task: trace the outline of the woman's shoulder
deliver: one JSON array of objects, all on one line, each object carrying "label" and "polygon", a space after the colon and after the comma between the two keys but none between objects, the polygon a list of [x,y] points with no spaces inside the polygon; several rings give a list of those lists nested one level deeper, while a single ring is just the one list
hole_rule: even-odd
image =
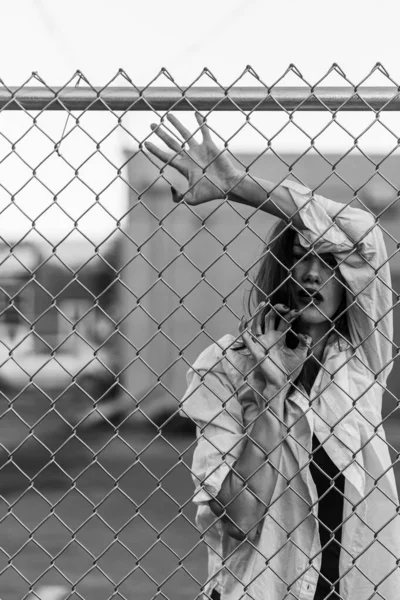
[{"label": "woman's shoulder", "polygon": [[242,347],[242,345],[237,342],[237,338],[231,334],[226,334],[203,350],[194,363],[192,368],[197,369],[212,368],[217,369],[221,367],[222,362],[225,357],[237,348]]},{"label": "woman's shoulder", "polygon": [[209,346],[201,353],[193,364],[191,371],[213,372],[226,375],[232,383],[236,383],[245,370],[242,368],[249,359],[249,353],[237,337],[231,334],[226,334]]}]

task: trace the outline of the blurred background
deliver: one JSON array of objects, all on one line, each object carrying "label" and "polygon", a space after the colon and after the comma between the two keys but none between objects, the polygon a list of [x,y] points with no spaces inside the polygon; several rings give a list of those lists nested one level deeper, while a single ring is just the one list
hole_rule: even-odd
[{"label": "blurred background", "polygon": [[[150,122],[159,123],[164,113],[152,110],[126,113],[96,112],[0,111],[0,593],[2,600],[24,599],[33,591],[54,600],[59,586],[70,598],[102,599],[196,598],[206,577],[206,549],[195,526],[190,467],[195,440],[192,424],[177,414],[188,367],[205,347],[229,331],[235,334],[262,246],[274,219],[237,205],[215,202],[194,209],[171,205],[170,185],[184,191],[184,181],[169,168],[163,172],[139,151],[140,144],[151,137]],[[52,3],[48,0],[22,0],[0,8],[3,28],[0,45],[5,57],[0,74],[3,86],[146,86],[271,86],[345,85],[391,86],[400,79],[395,42],[394,2],[382,2],[379,11],[364,2],[337,2],[327,18],[322,3],[205,2],[189,11],[183,2],[142,4],[125,0]],[[290,175],[335,201],[348,202],[357,190],[361,204],[380,218],[388,250],[394,294],[395,344],[400,344],[400,315],[397,300],[400,288],[399,227],[399,125],[397,112],[338,112],[334,118],[327,112],[268,113],[214,112],[207,117],[217,143],[228,148],[236,165],[258,176],[279,181]],[[400,375],[396,358],[384,399],[383,418],[393,460],[400,449],[399,418]],[[191,112],[177,115],[192,130],[196,123]],[[400,471],[395,461],[395,474],[399,487]],[[373,69],[379,59],[385,68]]]}]

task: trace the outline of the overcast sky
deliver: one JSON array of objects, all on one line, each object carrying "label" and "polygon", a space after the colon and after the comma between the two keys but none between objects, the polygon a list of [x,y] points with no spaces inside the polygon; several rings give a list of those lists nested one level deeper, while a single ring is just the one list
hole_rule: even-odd
[{"label": "overcast sky", "polygon": [[[1,61],[0,77],[7,86],[20,85],[35,71],[51,86],[64,85],[77,69],[81,70],[93,85],[104,85],[122,67],[138,87],[146,84],[165,66],[181,87],[190,84],[207,66],[222,85],[231,85],[247,65],[251,65],[263,81],[270,85],[281,76],[290,63],[294,63],[308,82],[315,84],[335,61],[350,80],[357,85],[379,60],[393,79],[400,82],[398,0],[340,0],[330,3],[319,0],[203,0],[197,3],[186,0],[153,1],[123,0],[3,0],[0,5],[1,33],[0,39]],[[72,166],[68,166],[55,156],[44,165],[39,173],[49,186],[47,191],[36,182],[31,182],[18,198],[26,215],[18,209],[8,209],[1,215],[0,234],[4,235],[13,229],[28,230],[30,220],[38,217],[51,200],[51,195],[60,191],[76,164],[92,151],[91,143],[78,133],[62,144]],[[16,158],[0,163],[0,183],[7,182],[6,189],[0,190],[0,206],[3,210],[9,202],[9,192],[14,193],[29,176],[29,171],[50,148],[45,136],[33,131],[17,148],[29,167]],[[89,160],[85,173],[90,189],[76,183],[64,192],[66,207],[75,219],[93,203],[93,191],[102,190],[107,177],[113,178],[113,168],[99,157]],[[400,137],[397,113],[387,114],[385,121],[394,132],[394,137],[381,127],[372,129],[361,142],[371,151],[390,151]],[[99,239],[112,227],[112,217],[95,210],[81,220],[81,227]],[[210,122],[224,139],[233,134],[244,121],[241,115],[215,113]],[[9,140],[15,140],[29,124],[25,115],[7,113],[0,116],[0,131],[6,131]],[[320,138],[321,149],[346,150],[353,139],[334,126]],[[294,150],[305,148],[308,140],[293,126],[276,139],[277,149]],[[127,128],[140,140],[146,136],[154,116],[135,113],[126,120]],[[254,116],[254,122],[263,132],[274,134],[287,118],[283,113],[263,114]],[[263,147],[263,138],[248,127],[232,140],[232,149]],[[134,144],[128,133],[119,132],[111,136],[107,143],[107,153],[117,163],[121,148]],[[343,123],[353,135],[358,135],[371,120],[371,115],[343,114]],[[327,115],[302,113],[297,116],[297,123],[315,132],[326,123]],[[63,114],[43,117],[43,126],[54,139],[61,134],[65,121]],[[116,182],[112,191],[112,198],[107,206],[117,216],[124,206],[125,193]],[[94,115],[91,121],[94,135],[101,139],[105,129],[114,127],[115,122],[102,115]],[[41,217],[38,226],[45,231],[54,230],[55,214],[49,212]],[[59,213],[57,219],[62,225],[58,236],[64,233],[73,223]],[[377,74],[367,82],[371,85],[388,85],[387,79]],[[1,158],[9,152],[9,143],[2,138],[0,142]],[[343,85],[343,80],[333,75],[325,85]],[[281,84],[298,85],[298,78],[290,76]],[[182,118],[188,125],[193,124],[193,116],[185,113]],[[251,77],[242,83],[251,86]]]},{"label": "overcast sky", "polygon": [[203,0],[199,3],[177,0],[144,2],[140,0],[15,0],[1,3],[1,22],[2,76],[9,84],[18,83],[36,69],[49,82],[61,84],[78,67],[95,83],[102,84],[120,68],[124,68],[138,84],[147,82],[163,66],[167,67],[181,83],[188,83],[207,65],[223,83],[230,83],[248,63],[269,83],[279,76],[289,63],[295,63],[305,77],[312,80],[321,76],[333,62],[339,63],[350,79],[356,81],[364,77],[377,61],[382,62],[393,77],[400,80],[398,14],[398,0],[371,1],[367,0],[339,0],[329,3],[318,0],[287,0],[283,2],[263,0]]}]

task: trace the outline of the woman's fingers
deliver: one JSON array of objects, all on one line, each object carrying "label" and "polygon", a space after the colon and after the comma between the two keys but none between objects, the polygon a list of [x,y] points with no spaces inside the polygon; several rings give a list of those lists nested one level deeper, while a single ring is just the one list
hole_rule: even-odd
[{"label": "woman's fingers", "polygon": [[163,150],[162,150],[157,146],[151,142],[145,142],[144,144],[147,150],[152,154],[162,161],[162,162],[171,164],[174,159],[173,155]]},{"label": "woman's fingers", "polygon": [[183,199],[183,195],[179,192],[172,186],[171,185],[171,189],[172,199],[174,203],[178,203],[182,201]]},{"label": "woman's fingers", "polygon": [[239,333],[242,334],[242,333],[245,328],[246,324],[245,318],[244,316],[240,319],[239,326]]},{"label": "woman's fingers", "polygon": [[[273,331],[277,328],[275,326],[276,324],[276,318],[277,316],[281,317],[289,312],[289,308],[282,304],[277,304],[272,306],[270,310],[265,316],[265,332],[269,331]],[[279,325],[278,328],[279,331]],[[282,317],[281,319],[282,322]]]},{"label": "woman's fingers", "polygon": [[243,341],[250,352],[257,362],[262,361],[265,357],[265,350],[261,343],[254,341],[254,339],[246,327],[246,323],[243,317],[239,327]]},{"label": "woman's fingers", "polygon": [[288,331],[291,327],[291,323],[297,318],[299,314],[299,310],[295,309],[291,310],[288,310],[281,318],[277,327],[277,331],[279,331],[283,333]]},{"label": "woman's fingers", "polygon": [[298,347],[302,350],[307,350],[307,351],[311,348],[312,342],[312,337],[305,334],[298,334],[299,343]]},{"label": "woman's fingers", "polygon": [[150,142],[145,142],[145,146],[147,150],[165,164],[171,165],[173,167],[180,173],[186,177],[186,171],[183,169],[176,156],[174,156],[167,152],[159,148],[154,144]]},{"label": "woman's fingers", "polygon": [[263,333],[261,325],[263,313],[263,309],[265,305],[265,302],[261,302],[256,308],[252,323],[252,328],[251,328],[253,335],[257,336],[261,336]]},{"label": "woman's fingers", "polygon": [[200,113],[196,112],[195,115],[196,119],[198,123],[201,128],[202,138],[203,136],[203,141],[207,143],[212,141],[210,131],[206,123],[205,119]]},{"label": "woman's fingers", "polygon": [[261,362],[265,357],[266,353],[262,345],[258,342],[254,342],[253,339],[246,329],[242,334],[242,338],[246,346],[254,358],[257,362]]},{"label": "woman's fingers", "polygon": [[189,147],[196,145],[196,141],[194,140],[193,135],[173,114],[168,114],[167,118],[180,134],[182,137],[184,141],[188,143]]},{"label": "woman's fingers", "polygon": [[275,330],[275,323],[276,313],[272,308],[265,314],[264,321],[264,331],[266,332]]},{"label": "woman's fingers", "polygon": [[178,141],[168,134],[166,132],[161,126],[154,123],[153,122],[150,126],[152,130],[169,148],[175,152],[179,153],[182,149],[182,145],[178,143]]}]

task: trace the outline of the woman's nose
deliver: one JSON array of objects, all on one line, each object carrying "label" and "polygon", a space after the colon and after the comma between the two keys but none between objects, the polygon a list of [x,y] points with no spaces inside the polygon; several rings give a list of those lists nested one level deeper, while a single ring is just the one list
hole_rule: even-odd
[{"label": "woman's nose", "polygon": [[308,261],[307,266],[303,274],[303,279],[306,281],[320,281],[321,277],[321,262],[317,257],[313,257],[312,259]]}]

